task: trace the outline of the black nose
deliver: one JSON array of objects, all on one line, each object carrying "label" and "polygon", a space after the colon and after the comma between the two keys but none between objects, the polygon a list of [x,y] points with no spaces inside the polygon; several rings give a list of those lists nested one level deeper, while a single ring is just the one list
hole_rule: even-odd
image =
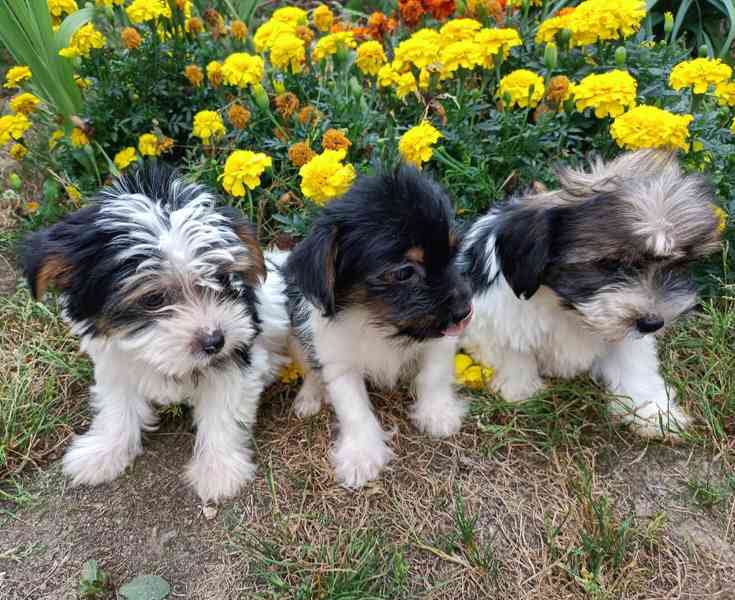
[{"label": "black nose", "polygon": [[466,319],[472,312],[472,308],[471,304],[453,308],[451,312],[451,317],[454,323],[459,323]]},{"label": "black nose", "polygon": [[219,352],[224,347],[225,339],[223,332],[218,329],[210,334],[204,335],[200,340],[202,349],[206,354],[213,355]]},{"label": "black nose", "polygon": [[652,333],[662,328],[665,322],[661,319],[656,317],[644,317],[637,320],[636,325],[639,332],[644,333]]}]

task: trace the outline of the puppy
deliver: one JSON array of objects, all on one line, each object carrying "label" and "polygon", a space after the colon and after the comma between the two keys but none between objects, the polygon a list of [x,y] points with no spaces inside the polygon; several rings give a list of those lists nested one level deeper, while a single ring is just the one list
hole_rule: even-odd
[{"label": "puppy", "polygon": [[234,209],[215,207],[215,197],[202,186],[185,182],[169,169],[153,168],[119,178],[89,205],[27,240],[24,269],[34,296],[41,299],[51,282],[60,290],[63,313],[94,363],[95,382],[91,389],[91,403],[95,414],[88,432],[76,438],[63,459],[64,470],[75,484],[98,484],[116,478],[142,451],[142,431],[154,430],[157,419],[153,406],[188,401],[193,407],[196,437],[193,455],[185,476],[203,501],[217,501],[235,494],[255,473],[246,431],[253,427],[260,394],[280,364],[279,348],[286,345],[289,325],[285,307],[283,282],[277,269],[272,269],[265,285],[266,265],[250,224]]},{"label": "puppy", "polygon": [[457,247],[451,203],[443,191],[433,182],[413,168],[403,167],[394,174],[360,178],[347,194],[327,205],[306,239],[292,252],[285,265],[290,318],[299,343],[296,352],[307,372],[294,409],[302,416],[319,411],[324,386],[341,428],[332,456],[338,482],[353,489],[376,477],[393,454],[386,443],[389,437],[372,412],[364,379],[387,388],[394,387],[402,375],[412,375],[416,399],[411,416],[419,429],[439,438],[459,431],[466,406],[453,392],[453,361],[457,340],[471,316],[471,292],[468,282],[460,275],[456,262]]},{"label": "puppy", "polygon": [[682,175],[674,154],[660,151],[640,151],[625,154],[609,163],[594,162],[589,172],[568,169],[559,171],[560,190],[527,195],[492,209],[472,226],[465,239],[459,260],[463,271],[472,279],[476,317],[463,335],[462,346],[476,358],[494,368],[494,387],[508,401],[523,401],[542,388],[541,375],[569,378],[588,370],[618,397],[611,405],[611,412],[629,423],[643,436],[654,437],[686,427],[690,420],[675,403],[675,391],[666,386],[659,372],[655,336],[696,305],[695,288],[688,271],[693,262],[721,248],[716,217],[713,211],[713,192],[700,175]]}]

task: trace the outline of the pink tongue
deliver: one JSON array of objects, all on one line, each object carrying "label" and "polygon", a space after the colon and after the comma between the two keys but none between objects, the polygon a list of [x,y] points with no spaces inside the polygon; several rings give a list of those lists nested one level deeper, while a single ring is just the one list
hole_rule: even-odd
[{"label": "pink tongue", "polygon": [[460,336],[464,330],[467,322],[466,320],[459,323],[452,325],[443,331],[443,336],[455,337]]}]

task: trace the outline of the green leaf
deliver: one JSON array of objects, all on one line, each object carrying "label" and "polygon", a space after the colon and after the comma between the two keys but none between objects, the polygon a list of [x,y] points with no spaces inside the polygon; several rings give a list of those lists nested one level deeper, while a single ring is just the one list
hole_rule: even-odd
[{"label": "green leaf", "polygon": [[[44,201],[48,203],[55,201],[59,198],[60,192],[59,184],[53,179],[46,179],[43,184],[42,192]],[[96,578],[97,568],[97,563],[93,559],[84,564],[84,569],[90,568],[95,573],[94,577],[85,577],[86,579],[93,580]],[[83,571],[83,578],[84,576],[85,571]]]},{"label": "green leaf", "polygon": [[[82,568],[81,578],[85,581],[90,582],[95,582],[98,577],[98,571],[97,560],[92,559],[85,562]],[[44,194],[45,192],[45,186],[44,184]]]},{"label": "green leaf", "polygon": [[162,600],[168,596],[171,590],[170,585],[161,576],[145,575],[141,575],[124,585],[119,589],[119,593],[128,600]]}]

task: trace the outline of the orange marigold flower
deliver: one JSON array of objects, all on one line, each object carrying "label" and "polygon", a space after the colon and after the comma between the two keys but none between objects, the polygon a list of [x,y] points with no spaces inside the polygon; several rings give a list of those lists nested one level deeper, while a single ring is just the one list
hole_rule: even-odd
[{"label": "orange marigold flower", "polygon": [[563,16],[571,14],[575,11],[575,7],[566,7],[561,9],[553,16]]},{"label": "orange marigold flower", "polygon": [[330,33],[335,33],[347,31],[352,31],[352,26],[350,23],[338,20],[334,22],[330,30]]},{"label": "orange marigold flower", "polygon": [[281,127],[274,128],[274,134],[276,138],[280,141],[284,143],[288,140],[290,136],[288,130]]},{"label": "orange marigold flower", "polygon": [[197,87],[201,86],[203,82],[204,78],[204,72],[199,66],[194,64],[190,64],[184,68],[184,74],[193,87]]},{"label": "orange marigold flower", "polygon": [[426,9],[430,12],[434,19],[441,21],[445,20],[454,13],[456,7],[455,0],[425,0]]},{"label": "orange marigold flower", "polygon": [[352,144],[348,138],[340,131],[335,129],[328,129],[324,134],[322,138],[322,145],[325,150],[348,150]]},{"label": "orange marigold flower", "polygon": [[246,25],[243,21],[239,20],[233,20],[230,25],[230,33],[233,38],[237,40],[243,40],[247,36],[248,30]]},{"label": "orange marigold flower", "polygon": [[319,119],[319,114],[316,108],[312,107],[314,106],[307,105],[300,110],[298,117],[299,122],[303,125],[312,125],[316,124]]},{"label": "orange marigold flower", "polygon": [[314,38],[314,34],[313,30],[308,27],[309,26],[301,25],[296,27],[296,36],[305,42],[306,45],[308,46]]},{"label": "orange marigold flower", "polygon": [[194,34],[202,33],[204,26],[204,24],[201,18],[195,16],[188,19],[187,23],[187,27],[188,31]]},{"label": "orange marigold flower", "polygon": [[170,152],[173,148],[175,144],[174,140],[169,137],[165,136],[160,138],[159,139],[157,144],[158,146],[158,150],[161,154]]},{"label": "orange marigold flower", "polygon": [[546,90],[546,100],[556,105],[566,100],[570,92],[571,82],[568,77],[562,75],[555,76],[550,79]]},{"label": "orange marigold flower", "polygon": [[285,119],[289,119],[300,107],[300,102],[297,96],[291,92],[287,92],[276,96],[275,101],[277,112]]},{"label": "orange marigold flower", "polygon": [[393,18],[389,18],[383,13],[378,11],[371,14],[368,20],[368,29],[370,37],[379,41],[383,39],[385,35],[390,33],[397,28],[397,21]]},{"label": "orange marigold flower", "polygon": [[236,129],[244,129],[251,118],[251,112],[242,105],[235,103],[228,109],[228,119]]},{"label": "orange marigold flower", "polygon": [[224,19],[220,13],[214,9],[210,8],[205,11],[203,16],[210,29],[210,33],[215,40],[226,33],[226,29]]},{"label": "orange marigold flower", "polygon": [[418,25],[425,12],[421,0],[399,0],[399,5],[400,17],[407,26],[412,27]]},{"label": "orange marigold flower", "polygon": [[142,38],[139,33],[135,28],[131,27],[125,27],[121,32],[121,39],[123,46],[129,50],[136,49],[140,46],[142,42]]},{"label": "orange marigold flower", "polygon": [[288,157],[290,161],[295,167],[299,168],[309,162],[315,155],[314,151],[309,146],[308,142],[298,142],[290,147],[288,151]]}]

